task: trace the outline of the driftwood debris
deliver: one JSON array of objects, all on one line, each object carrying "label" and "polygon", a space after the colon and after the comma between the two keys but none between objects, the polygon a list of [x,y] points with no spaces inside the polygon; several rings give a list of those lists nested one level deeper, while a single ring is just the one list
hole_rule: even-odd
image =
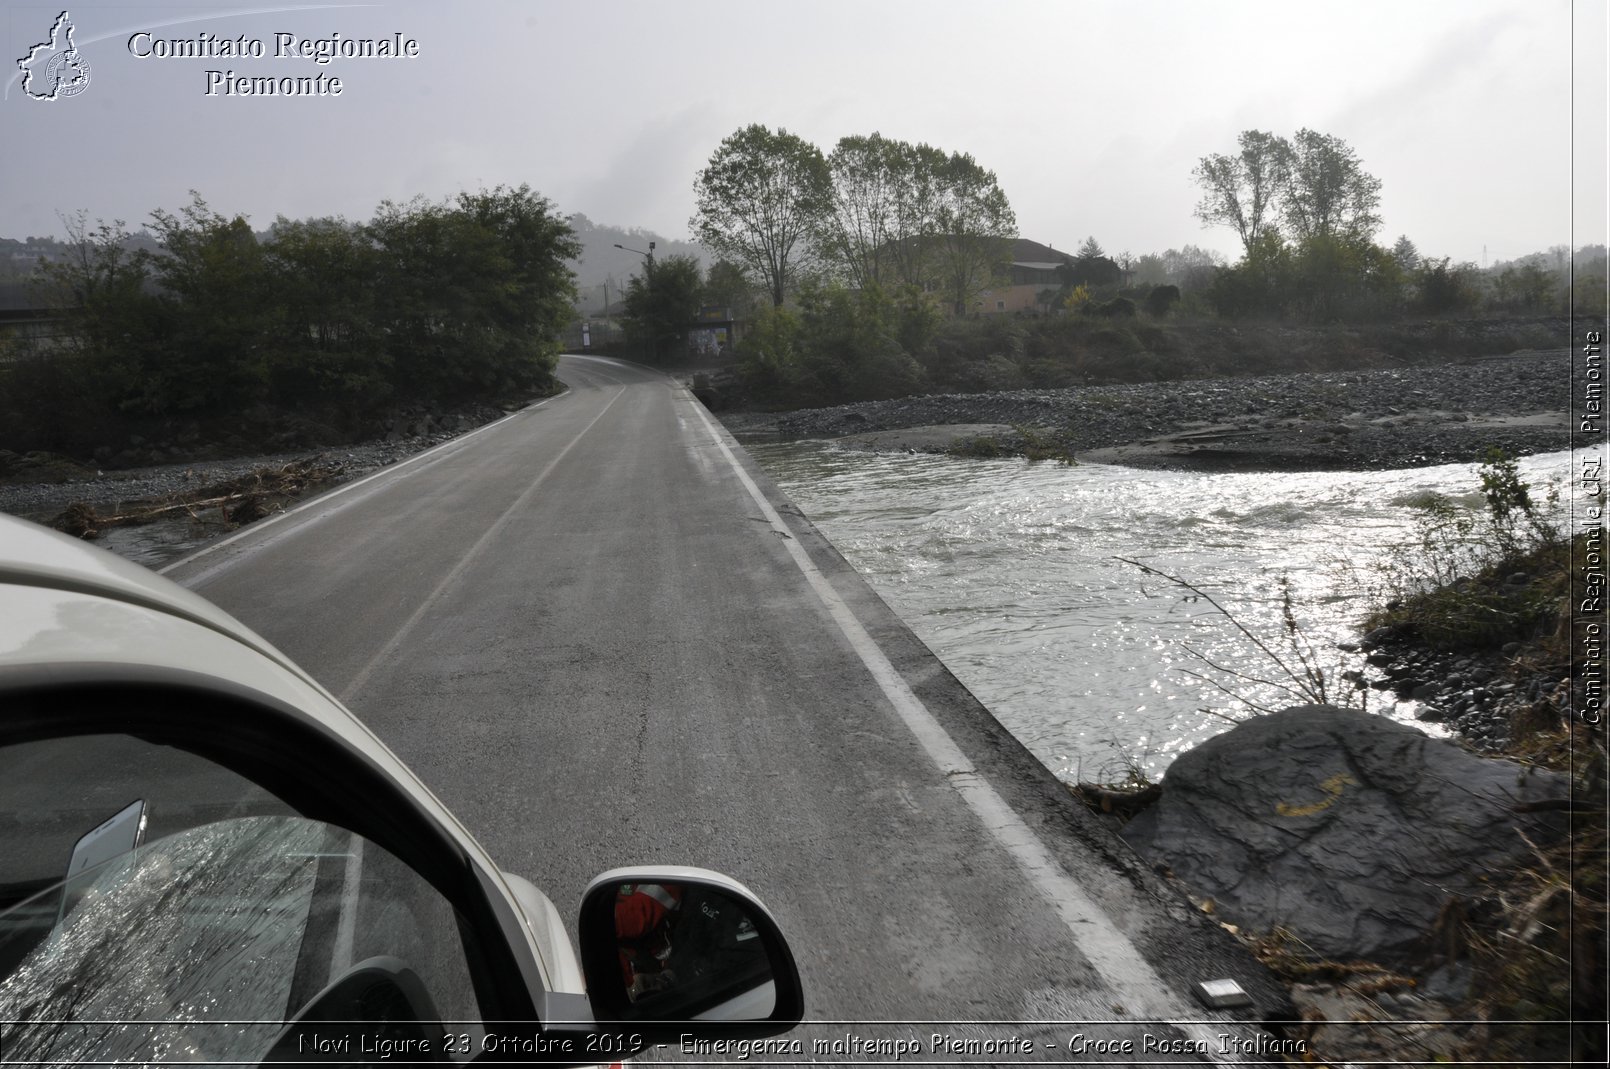
[{"label": "driftwood debris", "polygon": [[[265,466],[237,478],[204,486],[165,499],[122,505],[114,514],[102,515],[89,503],[72,503],[48,525],[80,538],[91,539],[108,528],[143,524],[170,518],[182,512],[197,522],[220,523],[231,528],[244,525],[278,510],[283,501],[297,497],[308,490],[341,477],[346,465],[320,455],[295,461],[277,467]],[[205,515],[210,509],[218,509],[216,518]]]},{"label": "driftwood debris", "polygon": [[1160,799],[1162,792],[1162,783],[1155,783],[1133,788],[1117,788],[1082,782],[1072,788],[1074,793],[1090,807],[1104,813],[1114,813],[1126,819]]}]

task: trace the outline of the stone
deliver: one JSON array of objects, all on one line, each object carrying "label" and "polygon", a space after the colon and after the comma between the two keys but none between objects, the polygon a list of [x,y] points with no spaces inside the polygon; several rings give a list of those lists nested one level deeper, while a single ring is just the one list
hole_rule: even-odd
[{"label": "stone", "polygon": [[1199,897],[1213,900],[1218,918],[1253,932],[1285,927],[1319,953],[1336,959],[1410,963],[1448,898],[1480,890],[1484,878],[1533,857],[1523,835],[1541,845],[1557,840],[1563,829],[1559,812],[1519,813],[1517,805],[1567,796],[1566,777],[1504,760],[1482,758],[1383,717],[1327,706],[1300,706],[1250,720],[1180,756],[1166,773],[1161,800],[1125,826],[1121,834],[1150,865],[1165,865]]},{"label": "stone", "polygon": [[1390,626],[1382,626],[1373,629],[1364,636],[1361,644],[1364,649],[1369,650],[1389,641],[1397,636],[1397,629]]}]

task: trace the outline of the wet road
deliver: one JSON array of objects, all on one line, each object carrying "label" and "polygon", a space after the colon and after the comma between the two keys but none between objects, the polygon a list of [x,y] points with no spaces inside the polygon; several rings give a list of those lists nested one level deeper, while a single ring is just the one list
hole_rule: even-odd
[{"label": "wet road", "polygon": [[[664,862],[712,867],[744,881],[770,905],[792,941],[804,977],[811,1037],[939,1035],[974,1044],[1028,1034],[1037,1054],[1002,1061],[1068,1060],[1073,1035],[1086,1036],[1079,1060],[1135,1061],[1139,1054],[1215,1044],[1226,1028],[1187,996],[1194,981],[1234,976],[1270,1007],[1276,990],[1212,923],[1162,888],[973,700],[681,387],[656,372],[598,358],[565,357],[559,372],[571,391],[234,537],[167,570],[268,638],[348,702],[478,836],[501,865],[539,885],[571,917],[591,876],[621,864]],[[832,1026],[833,1021],[935,1022],[930,1025]],[[1090,1022],[1076,1029],[1027,1021]]]}]

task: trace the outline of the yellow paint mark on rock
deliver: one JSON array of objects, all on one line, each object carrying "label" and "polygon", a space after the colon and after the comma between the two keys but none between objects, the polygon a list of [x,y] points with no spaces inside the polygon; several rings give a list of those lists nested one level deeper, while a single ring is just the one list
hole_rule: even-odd
[{"label": "yellow paint mark on rock", "polygon": [[1293,805],[1283,802],[1276,804],[1275,810],[1278,815],[1288,817],[1297,817],[1308,816],[1324,811],[1333,805],[1342,795],[1346,786],[1350,785],[1357,786],[1357,781],[1347,773],[1340,773],[1319,784],[1327,796],[1320,801],[1305,805]]}]

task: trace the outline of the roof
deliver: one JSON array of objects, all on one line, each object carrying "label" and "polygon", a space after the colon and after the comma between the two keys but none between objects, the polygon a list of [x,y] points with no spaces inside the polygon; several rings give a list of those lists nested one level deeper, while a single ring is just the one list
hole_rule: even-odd
[{"label": "roof", "polygon": [[1014,241],[1012,252],[1013,263],[1021,262],[1028,266],[1047,266],[1052,268],[1063,263],[1070,262],[1075,258],[1072,254],[1059,251],[1049,246],[1024,238],[1019,238]]}]

